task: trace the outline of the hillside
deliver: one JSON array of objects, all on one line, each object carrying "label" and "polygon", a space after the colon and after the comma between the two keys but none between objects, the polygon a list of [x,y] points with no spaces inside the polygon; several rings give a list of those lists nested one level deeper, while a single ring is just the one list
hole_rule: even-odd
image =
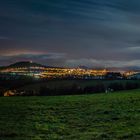
[{"label": "hillside", "polygon": [[18,62],[10,65],[7,67],[14,68],[18,68],[21,67],[19,68],[26,67],[46,67],[46,66],[36,63],[28,61],[21,61],[23,62]]},{"label": "hillside", "polygon": [[140,139],[140,94],[140,90],[134,90],[130,91],[117,92],[110,94],[102,94],[90,95],[76,96],[42,97],[0,97],[0,139],[7,140],[12,140],[10,139],[19,140],[47,140],[89,140],[93,139],[96,140],[100,140],[105,139],[110,140],[114,139],[118,140],[123,139]]}]

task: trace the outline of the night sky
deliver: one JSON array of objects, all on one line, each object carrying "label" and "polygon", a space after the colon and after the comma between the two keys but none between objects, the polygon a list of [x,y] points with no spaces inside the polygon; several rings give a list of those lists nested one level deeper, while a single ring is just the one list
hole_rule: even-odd
[{"label": "night sky", "polygon": [[0,65],[7,65],[13,62],[31,60],[42,64],[54,66],[77,66],[81,65],[93,67],[111,67],[140,66],[140,0],[0,0]]}]

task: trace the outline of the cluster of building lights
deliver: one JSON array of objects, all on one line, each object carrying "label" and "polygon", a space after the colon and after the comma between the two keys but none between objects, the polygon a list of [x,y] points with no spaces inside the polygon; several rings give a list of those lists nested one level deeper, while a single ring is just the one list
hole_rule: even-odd
[{"label": "cluster of building lights", "polygon": [[[37,78],[60,78],[73,77],[77,78],[90,77],[96,77],[100,78],[106,75],[106,73],[111,72],[105,69],[101,69],[97,70],[93,69],[89,69],[73,68],[55,68],[47,67],[49,68],[41,67],[19,67],[17,68],[7,68],[0,71],[1,74],[5,74],[20,75],[26,75],[31,76]],[[136,72],[130,71],[128,72],[124,72],[123,75],[128,76],[132,76],[130,75],[136,74]]]},{"label": "cluster of building lights", "polygon": [[21,68],[8,68],[0,71],[1,73],[5,73],[14,74],[12,73],[19,75],[29,75],[29,74],[33,76],[39,76],[41,78],[61,77],[72,76],[100,76],[105,75],[108,71],[104,69],[102,70],[95,70],[89,69],[73,68],[53,68],[37,67],[23,67]]}]

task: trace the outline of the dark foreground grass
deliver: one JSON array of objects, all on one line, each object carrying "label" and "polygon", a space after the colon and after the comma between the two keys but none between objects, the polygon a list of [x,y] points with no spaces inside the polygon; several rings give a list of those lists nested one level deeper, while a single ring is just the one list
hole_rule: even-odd
[{"label": "dark foreground grass", "polygon": [[118,139],[126,139],[135,140],[140,139],[140,90],[135,90],[131,91],[126,91],[107,94],[89,95],[78,96],[44,97],[0,97],[0,140],[96,140],[105,139],[109,140]]}]

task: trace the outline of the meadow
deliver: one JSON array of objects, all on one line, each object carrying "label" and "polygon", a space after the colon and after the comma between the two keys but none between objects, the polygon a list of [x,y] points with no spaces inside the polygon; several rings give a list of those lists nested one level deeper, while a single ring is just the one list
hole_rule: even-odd
[{"label": "meadow", "polygon": [[0,140],[100,140],[104,139],[109,140],[122,140],[120,139],[135,140],[140,139],[140,89],[135,90],[116,92],[105,94],[82,95],[68,96],[56,96],[50,97],[46,96],[40,97],[0,97]]}]

